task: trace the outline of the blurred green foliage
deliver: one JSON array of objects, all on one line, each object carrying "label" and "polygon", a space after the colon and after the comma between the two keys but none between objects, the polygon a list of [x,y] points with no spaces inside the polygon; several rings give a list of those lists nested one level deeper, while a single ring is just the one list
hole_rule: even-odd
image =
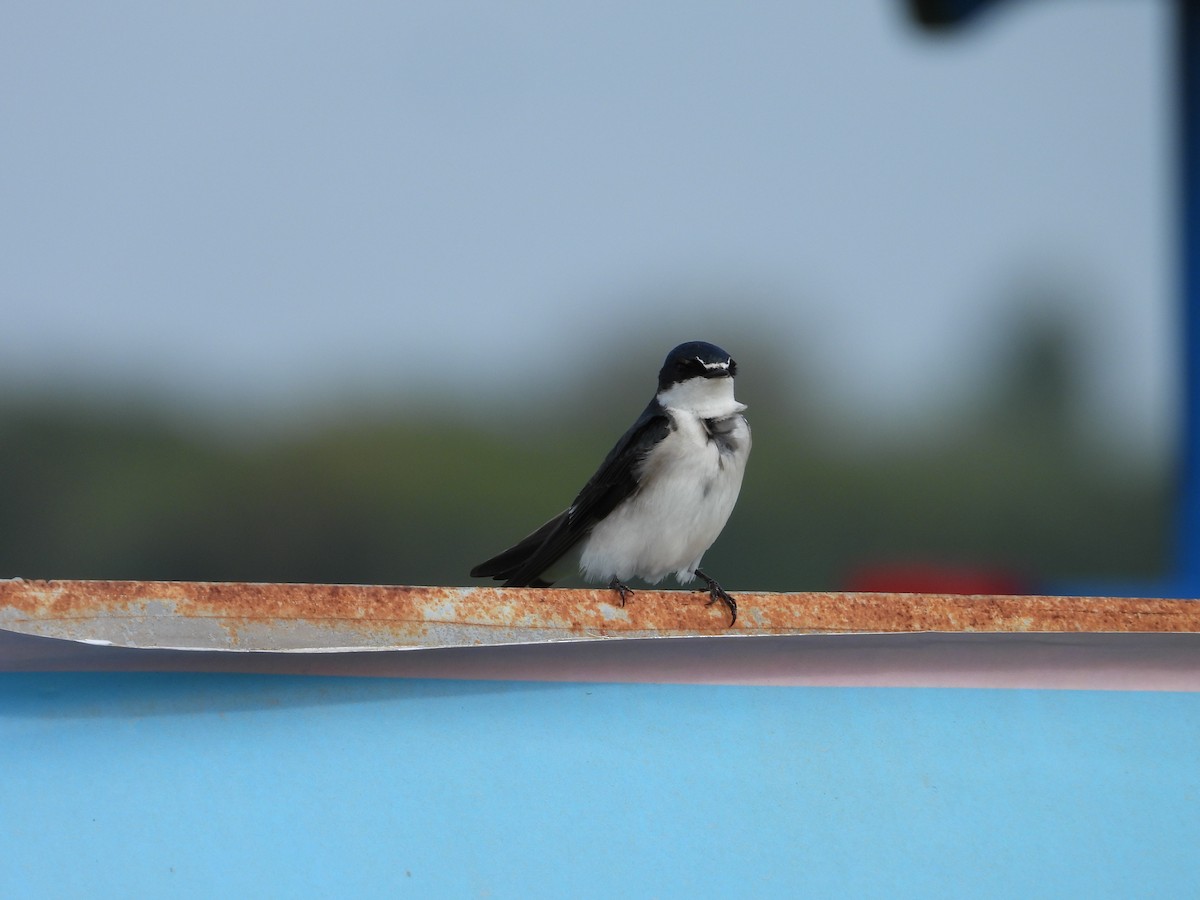
[{"label": "blurred green foliage", "polygon": [[[654,381],[631,378],[573,392],[575,402],[551,404],[542,417],[516,415],[478,426],[435,405],[405,403],[394,416],[360,415],[299,429],[267,429],[261,435],[188,427],[152,408],[11,399],[0,411],[0,575],[26,577],[467,584],[469,567],[519,538],[565,506],[649,395]],[[741,349],[739,395],[750,403],[755,443],[741,500],[725,532],[704,562],[727,586],[744,590],[837,589],[866,565],[914,562],[997,568],[1036,579],[1148,579],[1165,572],[1171,494],[1165,466],[1150,459],[1118,459],[1092,447],[1071,414],[1073,399],[1068,349],[1054,329],[1035,329],[1018,342],[1004,372],[953,421],[929,427],[921,441],[877,443],[838,427],[835,418],[789,402],[789,396],[813,396],[814,386],[768,390],[786,381],[767,350]]]}]

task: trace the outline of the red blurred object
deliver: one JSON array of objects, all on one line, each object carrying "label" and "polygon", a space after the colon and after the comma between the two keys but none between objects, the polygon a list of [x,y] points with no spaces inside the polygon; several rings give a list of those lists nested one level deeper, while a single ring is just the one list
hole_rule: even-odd
[{"label": "red blurred object", "polygon": [[915,564],[910,563],[866,566],[851,574],[847,580],[846,590],[865,592],[933,593],[950,594],[1031,594],[1031,586],[1027,579],[1011,572],[980,567],[960,567],[932,564]]}]

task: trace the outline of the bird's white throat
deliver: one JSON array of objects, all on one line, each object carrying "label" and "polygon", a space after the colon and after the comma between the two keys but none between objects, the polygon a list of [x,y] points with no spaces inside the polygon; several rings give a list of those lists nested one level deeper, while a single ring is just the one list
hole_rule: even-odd
[{"label": "bird's white throat", "polygon": [[675,384],[658,394],[657,400],[665,407],[687,411],[701,418],[721,418],[746,410],[746,405],[738,402],[734,396],[734,379],[730,377],[710,378],[696,377]]}]

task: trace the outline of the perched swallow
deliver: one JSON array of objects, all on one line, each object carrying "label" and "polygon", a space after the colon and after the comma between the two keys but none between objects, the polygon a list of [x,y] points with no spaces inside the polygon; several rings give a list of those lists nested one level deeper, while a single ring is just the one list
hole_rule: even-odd
[{"label": "perched swallow", "polygon": [[606,583],[619,594],[622,606],[632,591],[625,582],[636,577],[653,585],[672,572],[682,585],[698,577],[706,583],[711,603],[720,600],[730,609],[732,626],[737,617],[737,601],[699,567],[702,557],[721,532],[737,500],[752,442],[750,428],[742,413],[747,407],[734,398],[735,361],[724,350],[708,342],[692,341],[672,349],[659,372],[657,392],[635,423],[619,440],[569,507],[512,547],[473,568],[470,575],[501,580],[506,587],[548,587],[576,562],[585,580]]}]

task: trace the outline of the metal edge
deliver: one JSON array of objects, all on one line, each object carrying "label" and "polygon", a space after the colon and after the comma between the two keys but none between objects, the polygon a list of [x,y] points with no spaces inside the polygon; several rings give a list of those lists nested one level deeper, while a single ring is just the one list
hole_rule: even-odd
[{"label": "metal edge", "polygon": [[1200,633],[1200,604],[1187,600],[1141,598],[809,592],[784,593],[738,592],[739,616],[731,628],[724,607],[707,604],[703,593],[638,590],[622,608],[611,590],[136,581],[38,581],[0,580],[0,628],[20,633],[102,645],[166,649],[287,652],[338,652],[660,638],[781,636],[817,634],[907,634]]}]

